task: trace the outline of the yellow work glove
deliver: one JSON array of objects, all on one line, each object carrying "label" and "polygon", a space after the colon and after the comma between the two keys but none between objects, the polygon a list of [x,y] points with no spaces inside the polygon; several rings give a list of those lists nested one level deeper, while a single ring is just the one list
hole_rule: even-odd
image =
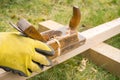
[{"label": "yellow work glove", "polygon": [[30,76],[32,72],[40,72],[42,70],[43,66],[47,66],[51,65],[51,64],[50,60],[44,55],[50,56],[55,54],[54,53],[53,49],[52,49],[46,44],[42,42],[26,37],[23,36],[18,33],[10,32],[0,32],[0,67],[7,71],[10,71],[14,73],[18,73],[19,75],[26,76]]}]

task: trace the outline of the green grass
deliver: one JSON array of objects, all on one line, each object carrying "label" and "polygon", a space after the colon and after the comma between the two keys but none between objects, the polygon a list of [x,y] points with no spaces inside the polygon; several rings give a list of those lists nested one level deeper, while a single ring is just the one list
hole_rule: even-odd
[{"label": "green grass", "polygon": [[108,43],[108,44],[113,46],[119,49],[120,49],[120,34],[117,35],[106,41],[104,42]]},{"label": "green grass", "polygon": [[[79,31],[83,31],[101,24],[112,20],[116,18],[120,17],[120,8],[119,6],[120,0],[0,0],[0,31],[15,31],[8,23],[9,21],[13,21],[15,24],[20,18],[24,17],[25,18],[37,27],[39,22],[42,21],[44,21],[50,19],[65,25],[68,24],[70,19],[72,15],[72,6],[75,5],[79,6],[82,14],[81,24],[78,26],[83,26],[84,24],[84,27],[79,27]],[[81,72],[80,70],[79,72],[79,68],[81,68],[81,62],[84,58],[79,55],[77,56],[72,58],[44,72],[28,80],[120,80],[120,78],[119,78],[103,69],[102,68],[97,66],[90,61],[87,61],[85,70]],[[117,35],[109,40],[105,41],[109,44],[120,49],[120,35]]]},{"label": "green grass", "polygon": [[84,71],[80,71],[79,69],[80,69],[82,64],[81,61],[81,60],[85,59],[83,58],[79,55],[75,57],[71,59],[70,59],[67,61],[54,67],[53,68],[46,71],[41,74],[37,75],[37,76],[30,79],[28,80],[119,80],[119,78],[113,75],[99,67],[98,67],[90,61],[88,61],[86,67]]}]

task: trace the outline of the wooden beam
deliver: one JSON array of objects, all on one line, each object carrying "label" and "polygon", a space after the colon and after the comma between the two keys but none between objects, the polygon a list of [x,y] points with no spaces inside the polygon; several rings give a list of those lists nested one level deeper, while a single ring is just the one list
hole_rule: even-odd
[{"label": "wooden beam", "polygon": [[14,74],[9,72],[5,72],[5,73],[0,74],[0,80],[26,80],[26,77],[22,77],[16,74]]},{"label": "wooden beam", "polygon": [[62,27],[66,27],[65,26],[56,22],[51,20],[46,20],[48,21],[41,22],[39,23],[39,27],[38,31],[41,31],[41,28],[44,27],[47,29],[45,31],[50,29],[51,30],[57,30]]},{"label": "wooden beam", "polygon": [[[85,37],[86,37],[86,43],[83,45],[75,49],[74,50],[67,53],[58,57],[53,60],[55,62],[54,65],[56,65],[65,61],[66,60],[79,54],[82,52],[83,52],[91,48],[92,47],[93,47],[106,40],[110,38],[119,33],[120,33],[120,18],[119,18],[117,19],[116,19],[107,23],[105,23],[94,28],[87,30],[83,32],[79,33],[79,35],[81,35]],[[64,26],[55,22],[51,21],[48,23],[48,21],[40,24],[43,24],[41,25],[52,29],[56,28],[54,29],[58,29],[55,27],[62,26],[60,27]],[[16,75],[12,75],[14,76],[9,76],[13,78],[14,77],[16,77]],[[5,77],[4,75],[4,77],[0,77],[1,80]],[[16,79],[19,80],[24,80],[22,79],[18,78],[20,79]],[[55,25],[55,26],[52,25],[56,24]],[[53,28],[50,27],[52,26]],[[10,75],[5,75],[8,76]],[[47,27],[46,25],[47,23]],[[50,66],[49,68],[51,68]],[[46,69],[48,69],[47,67]],[[10,80],[10,78],[8,79]]]},{"label": "wooden beam", "polygon": [[91,48],[87,51],[83,53],[83,57],[84,56],[91,60],[98,65],[102,67],[112,73],[118,76],[120,76],[120,68],[119,70],[120,66],[120,50],[109,45],[104,43],[100,43],[100,44],[96,46]]},{"label": "wooden beam", "polygon": [[4,73],[6,72],[2,69],[0,69],[0,74]]}]

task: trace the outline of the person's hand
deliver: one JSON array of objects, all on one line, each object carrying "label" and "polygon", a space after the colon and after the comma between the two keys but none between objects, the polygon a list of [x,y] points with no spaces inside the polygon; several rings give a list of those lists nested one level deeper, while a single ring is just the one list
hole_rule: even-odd
[{"label": "person's hand", "polygon": [[51,63],[49,59],[45,56],[44,55],[50,56],[54,55],[54,52],[52,48],[51,48],[46,44],[42,42],[26,37],[23,36],[18,33],[10,32],[0,32],[0,67],[7,71],[10,71],[14,73],[18,73],[19,75],[26,76],[30,76],[32,72],[40,72],[42,70],[43,66],[47,66],[51,65]]}]

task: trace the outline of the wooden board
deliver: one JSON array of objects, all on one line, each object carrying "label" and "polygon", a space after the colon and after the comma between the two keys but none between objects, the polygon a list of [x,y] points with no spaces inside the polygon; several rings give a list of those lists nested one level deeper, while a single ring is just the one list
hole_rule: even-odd
[{"label": "wooden board", "polygon": [[0,74],[4,73],[6,72],[2,69],[0,69]]},{"label": "wooden board", "polygon": [[[120,33],[120,18],[116,19],[107,23],[105,23],[96,27],[85,31],[80,33],[79,34],[85,37],[86,37],[86,43],[83,45],[65,54],[58,57],[53,60],[55,62],[54,65],[56,65],[65,61],[66,60],[79,54],[82,52],[83,52],[97,45],[106,40],[119,33]],[[56,29],[56,26],[64,26],[53,21],[52,21],[49,22],[50,21],[48,21],[46,22],[42,23],[42,26],[50,28],[55,24],[55,26],[53,28],[55,27]],[[12,80],[14,76],[15,77],[19,77],[18,78],[17,80],[25,80],[20,78],[23,78],[15,75],[10,76],[12,75],[8,75],[11,74],[13,73],[8,73],[10,74],[6,74],[6,76],[10,77],[8,78],[10,79],[3,79],[5,80]],[[48,67],[46,68],[44,69],[46,70],[50,68],[52,67]],[[1,80],[4,80],[2,79],[6,77],[4,76],[5,77],[0,77]],[[35,75],[37,74],[33,74],[33,76]],[[48,26],[48,22],[50,23],[49,24]],[[52,22],[51,24],[50,22],[51,22]]]},{"label": "wooden board", "polygon": [[82,55],[86,57],[90,60],[91,60],[98,65],[102,67],[115,75],[120,76],[120,68],[119,70],[120,66],[120,50],[109,45],[104,43],[100,43],[100,44],[96,46],[91,48],[83,53]]},{"label": "wooden board", "polygon": [[51,30],[57,30],[62,27],[66,27],[65,26],[56,22],[51,20],[46,20],[48,21],[41,22],[39,23],[39,27],[38,31],[41,32],[41,28],[44,27],[47,29],[45,31],[50,29]]}]

